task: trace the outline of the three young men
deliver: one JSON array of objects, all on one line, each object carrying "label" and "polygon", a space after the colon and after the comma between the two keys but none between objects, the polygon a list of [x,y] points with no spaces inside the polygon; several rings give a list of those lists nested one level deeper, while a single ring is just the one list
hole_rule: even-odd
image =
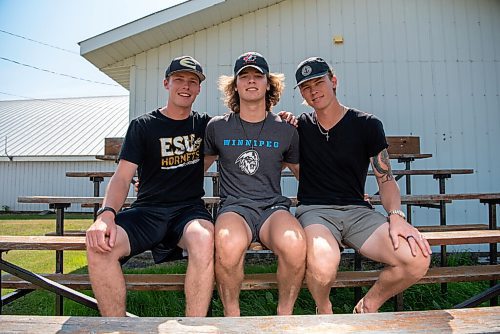
[{"label": "three young men", "polygon": [[[277,314],[291,314],[304,276],[320,313],[333,313],[328,293],[336,275],[342,247],[347,244],[369,258],[388,264],[379,279],[355,308],[355,312],[374,312],[388,299],[413,284],[426,273],[429,263],[430,247],[417,230],[407,223],[401,210],[399,189],[391,173],[383,126],[376,117],[341,105],[336,97],[337,79],[326,62],[318,57],[306,59],[297,68],[296,79],[302,95],[314,112],[300,115],[298,131],[270,112],[278,102],[284,87],[282,75],[270,73],[266,60],[259,53],[247,52],[236,60],[233,76],[221,77],[220,86],[231,113],[212,119],[191,110],[204,78],[200,64],[190,56],[175,58],[167,69],[164,84],[170,95],[166,106],[132,121],[126,136],[117,170],[110,182],[100,214],[87,233],[87,248],[90,278],[103,316],[123,316],[125,312],[125,284],[119,263],[150,248],[157,263],[178,257],[184,249],[189,255],[185,287],[187,316],[206,316],[214,281],[214,242],[215,246],[215,273],[226,316],[240,316],[239,299],[245,252],[251,242],[259,240],[277,255],[279,296]],[[221,188],[221,207],[214,227],[210,216],[203,206],[203,171],[218,157],[220,166]],[[300,137],[300,177],[298,197],[300,204],[295,213],[301,224],[288,212],[290,200],[281,195],[280,178],[282,167],[287,165],[298,178],[299,148],[298,133]],[[375,171],[383,203],[389,218],[375,212],[362,196],[369,163]],[[137,170],[141,181],[137,200],[129,210],[116,214],[127,195],[130,182]]]}]

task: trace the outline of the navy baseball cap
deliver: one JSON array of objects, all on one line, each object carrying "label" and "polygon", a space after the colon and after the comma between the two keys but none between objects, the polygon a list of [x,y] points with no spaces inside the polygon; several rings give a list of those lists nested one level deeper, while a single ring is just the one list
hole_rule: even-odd
[{"label": "navy baseball cap", "polygon": [[264,57],[260,54],[256,52],[247,52],[238,57],[235,63],[234,68],[234,75],[237,76],[244,68],[251,67],[255,68],[264,74],[269,74],[269,67],[267,62]]},{"label": "navy baseball cap", "polygon": [[311,57],[301,62],[298,66],[295,75],[297,84],[294,88],[307,81],[313,79],[321,77],[328,73],[330,68],[326,61],[319,57]]},{"label": "navy baseball cap", "polygon": [[167,78],[174,73],[184,71],[191,72],[195,74],[199,77],[200,83],[205,79],[205,75],[203,74],[203,70],[200,63],[197,60],[190,56],[179,56],[181,57],[174,58],[171,62],[165,73],[165,77]]}]

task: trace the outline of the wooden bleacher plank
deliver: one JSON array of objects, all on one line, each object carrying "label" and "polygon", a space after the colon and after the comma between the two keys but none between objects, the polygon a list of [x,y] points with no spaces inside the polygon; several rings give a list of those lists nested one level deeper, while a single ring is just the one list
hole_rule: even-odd
[{"label": "wooden bleacher plank", "polygon": [[404,154],[392,153],[394,154],[389,153],[389,158],[392,159],[420,159],[431,158],[432,156],[432,154]]},{"label": "wooden bleacher plank", "polygon": [[102,332],[125,333],[155,333],[159,334],[176,333],[271,333],[416,333],[498,333],[500,329],[500,307],[482,307],[484,308],[461,309],[360,314],[270,316],[189,318],[179,317],[112,318],[90,317],[19,316],[5,315],[0,316],[0,332],[8,334],[23,332],[65,334]]},{"label": "wooden bleacher plank", "polygon": [[[31,250],[85,250],[85,237],[73,236],[0,236],[0,250]],[[468,244],[491,243],[496,243],[500,242],[500,230],[470,230],[468,231],[427,232],[422,233],[427,239],[431,245],[451,245]]]},{"label": "wooden bleacher plank", "polygon": [[85,237],[69,236],[0,236],[0,250],[85,250]]},{"label": "wooden bleacher plank", "polygon": [[[401,195],[401,201],[406,202],[411,200],[416,201],[439,201],[470,200],[479,200],[496,199],[500,198],[500,193],[467,193],[453,194],[441,194],[419,195]],[[371,201],[380,201],[380,195],[374,195],[369,197]]]},{"label": "wooden bleacher plank", "polygon": [[496,243],[500,242],[500,230],[487,230],[475,231],[469,230],[471,231],[458,231],[436,232],[422,232],[422,233],[428,241],[431,246],[444,245],[470,244],[491,243]]},{"label": "wooden bleacher plank", "polygon": [[[18,203],[45,204],[102,204],[104,197],[81,197],[59,196],[18,196]],[[205,204],[217,204],[221,198],[218,197],[204,197]],[[133,203],[136,199],[136,197],[127,197],[124,204],[129,205]]]},{"label": "wooden bleacher plank", "polygon": [[[85,236],[86,234],[86,230],[64,230],[63,236]],[[57,232],[50,232],[45,234],[47,236],[59,236],[55,233]]]},{"label": "wooden bleacher plank", "polygon": [[[415,169],[409,170],[399,169],[395,169],[391,171],[393,175],[410,175],[414,176],[421,175],[442,175],[465,174],[471,174],[475,171],[472,169]],[[94,171],[90,172],[76,171],[69,171],[64,174],[68,177],[110,177],[114,175],[114,171]],[[294,177],[293,172],[286,170],[281,173],[281,177]],[[213,171],[215,172],[205,172],[205,177],[218,177],[220,173]],[[374,172],[370,170],[368,173],[369,176],[373,176]]]},{"label": "wooden bleacher plank", "polygon": [[[111,177],[114,175],[115,171],[94,171],[90,172],[78,171],[69,171],[64,174],[68,177]],[[218,177],[220,173],[216,172],[212,172],[208,171],[206,172],[205,173],[205,177]],[[403,170],[406,176],[407,171]],[[395,172],[398,173],[397,169]],[[293,176],[293,173],[292,175],[290,171],[291,176]],[[458,173],[462,174],[461,172]],[[433,172],[431,175],[434,174]],[[456,170],[459,171],[461,170]],[[471,171],[472,174],[472,169]],[[450,173],[445,173],[448,174]],[[428,175],[430,174],[425,174]]]},{"label": "wooden bleacher plank", "polygon": [[[421,170],[413,169],[411,170],[392,170],[392,174],[397,176],[398,175],[409,175],[413,176],[424,175],[441,175],[464,174],[471,174],[474,172],[473,169],[429,169]],[[372,176],[374,175],[374,171],[370,171],[369,170],[368,175]]]},{"label": "wooden bleacher plank", "polygon": [[386,136],[386,139],[388,146],[387,150],[389,154],[394,154],[398,153],[400,154],[404,153],[413,154],[417,154],[421,153],[420,150],[420,136]]},{"label": "wooden bleacher plank", "polygon": [[114,171],[101,171],[99,172],[66,172],[66,176],[69,177],[110,177],[114,175]]},{"label": "wooden bleacher plank", "polygon": [[[419,195],[401,195],[401,202],[413,204],[416,203],[436,203],[440,201],[469,200],[496,200],[500,198],[500,193],[462,193],[460,194],[441,194]],[[21,203],[62,204],[67,204],[71,203],[82,204],[102,203],[103,197],[77,197],[55,196],[18,196],[18,202]],[[217,204],[219,201],[219,197],[213,197],[207,196],[203,198],[206,204]],[[369,197],[371,204],[380,204],[381,200],[380,195],[373,195]],[[131,203],[137,198],[133,197],[127,197],[125,203]],[[297,200],[295,196],[289,198],[296,204]]]},{"label": "wooden bleacher plank", "polygon": [[[56,196],[21,196],[17,198],[19,203],[52,204],[79,204],[83,205],[102,204],[104,197],[78,197]],[[448,202],[452,200],[448,199],[441,199],[427,198],[422,195],[403,195],[401,202],[404,204],[408,203],[417,205],[420,204],[437,204],[441,200]],[[214,205],[219,203],[220,199],[219,197],[204,196],[203,199],[206,205]],[[370,202],[374,205],[380,205],[381,203],[380,196],[374,195],[370,197]],[[136,197],[127,197],[123,206],[128,206],[136,200]],[[292,202],[292,207],[297,205],[297,197],[289,197]],[[500,194],[496,194],[498,199]],[[428,195],[431,196],[439,196],[437,195]]]},{"label": "wooden bleacher plank", "polygon": [[[443,283],[444,282],[484,281],[500,278],[500,265],[479,265],[475,266],[441,267],[430,268],[427,273],[417,284]],[[145,291],[176,291],[183,290],[184,286],[185,274],[125,274],[126,285],[128,290]],[[332,287],[337,288],[371,286],[379,278],[380,270],[371,270],[369,271],[340,271]],[[242,290],[256,290],[277,289],[277,281],[275,273],[262,273],[258,274],[246,274],[242,286]],[[43,277],[76,290],[90,290],[91,286],[88,274],[44,274]],[[31,283],[12,275],[2,275],[2,287],[12,289],[40,289]],[[306,288],[305,282],[302,287]]]},{"label": "wooden bleacher plank", "polygon": [[458,231],[481,230],[488,230],[489,228],[488,224],[462,224],[460,225],[434,225],[418,226],[414,226],[421,232],[439,232]]}]

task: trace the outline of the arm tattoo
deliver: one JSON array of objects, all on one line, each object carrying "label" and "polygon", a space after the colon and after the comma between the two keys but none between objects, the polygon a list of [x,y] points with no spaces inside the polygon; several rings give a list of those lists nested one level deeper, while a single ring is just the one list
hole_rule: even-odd
[{"label": "arm tattoo", "polygon": [[384,149],[377,155],[373,157],[372,158],[372,162],[374,170],[376,174],[377,178],[381,179],[382,183],[393,180],[394,179],[392,173],[390,164],[389,155],[386,149]]}]

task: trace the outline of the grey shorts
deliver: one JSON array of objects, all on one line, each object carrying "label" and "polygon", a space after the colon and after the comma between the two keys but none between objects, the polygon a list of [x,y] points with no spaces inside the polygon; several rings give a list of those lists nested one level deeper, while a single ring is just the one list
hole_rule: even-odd
[{"label": "grey shorts", "polygon": [[244,218],[252,233],[252,242],[259,241],[259,232],[264,222],[277,210],[284,210],[288,211],[291,205],[291,201],[289,198],[282,196],[278,196],[270,200],[256,201],[249,199],[229,196],[222,201],[221,202],[221,206],[218,212],[217,216],[227,212],[233,212],[238,214]]},{"label": "grey shorts", "polygon": [[296,210],[296,217],[304,228],[314,224],[319,224],[328,228],[331,232],[341,247],[343,248],[347,245],[358,251],[364,243],[373,233],[380,226],[387,222],[387,217],[376,211],[365,206],[355,205],[346,205],[342,206],[336,205],[299,205]]}]

